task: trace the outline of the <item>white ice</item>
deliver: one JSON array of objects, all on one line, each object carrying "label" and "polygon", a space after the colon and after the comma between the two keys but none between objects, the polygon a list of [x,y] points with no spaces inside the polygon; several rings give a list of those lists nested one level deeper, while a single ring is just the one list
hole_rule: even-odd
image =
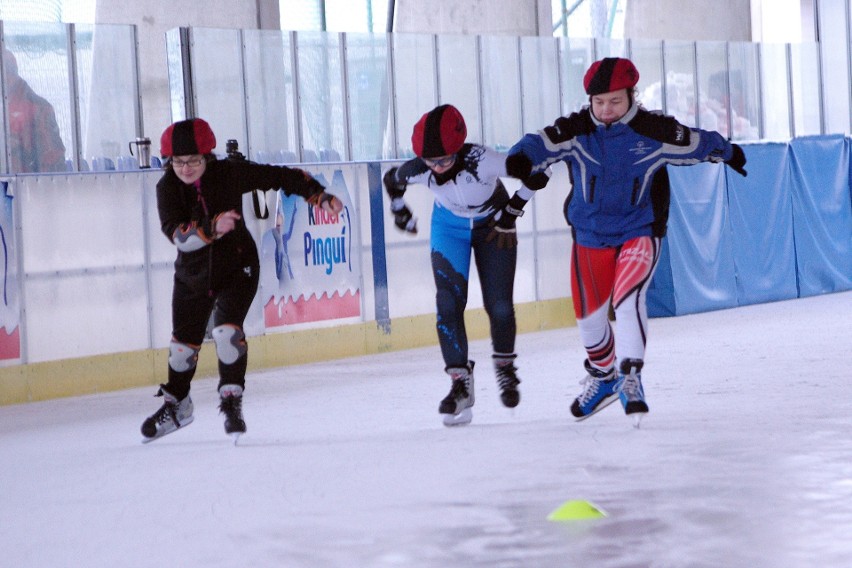
[{"label": "white ice", "polygon": [[[256,372],[249,375],[244,408],[249,430],[236,448],[224,433],[212,379],[194,381],[195,422],[154,444],[140,444],[139,424],[160,405],[152,387],[0,408],[0,566],[25,567],[406,567],[847,567],[852,563],[852,291],[702,314],[651,320],[644,383],[651,411],[637,431],[617,403],[585,422],[574,422],[567,408],[580,389],[583,355],[576,327],[522,335],[517,339],[523,402],[512,412],[499,405],[487,341],[473,342],[477,398],[472,425],[450,429],[442,426],[436,407],[449,385],[436,347]],[[553,522],[546,517],[563,502],[588,499],[609,515],[597,520]]]}]

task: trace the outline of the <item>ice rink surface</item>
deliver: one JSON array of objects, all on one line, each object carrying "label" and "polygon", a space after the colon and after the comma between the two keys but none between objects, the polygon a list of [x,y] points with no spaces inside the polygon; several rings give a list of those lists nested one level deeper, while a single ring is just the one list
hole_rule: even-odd
[{"label": "ice rink surface", "polygon": [[[213,379],[194,381],[195,423],[154,443],[141,445],[140,422],[160,406],[153,387],[0,408],[0,565],[12,567],[345,567],[349,568],[514,567],[849,567],[852,559],[852,291],[695,315],[651,320],[644,381],[650,412],[638,431],[616,403],[587,421],[576,423],[567,409],[580,390],[583,355],[576,327],[521,335],[517,343],[523,402],[513,412],[500,406],[487,341],[473,342],[477,398],[472,425],[450,429],[442,426],[436,407],[450,386],[436,347],[250,373],[244,407],[248,431],[236,448],[224,433]],[[605,519],[559,522],[546,520],[551,510],[572,499],[589,500],[607,513]]]}]

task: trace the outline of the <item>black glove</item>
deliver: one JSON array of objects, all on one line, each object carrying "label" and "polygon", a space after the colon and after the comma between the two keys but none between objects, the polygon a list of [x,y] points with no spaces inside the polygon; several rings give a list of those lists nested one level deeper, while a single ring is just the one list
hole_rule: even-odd
[{"label": "black glove", "polygon": [[544,172],[540,172],[530,176],[526,179],[522,180],[524,185],[528,188],[532,190],[538,190],[544,188],[548,183],[550,178],[548,174]]},{"label": "black glove", "polygon": [[392,201],[391,211],[394,216],[394,222],[397,228],[409,233],[416,234],[417,232],[417,220],[404,202],[400,203],[397,208],[394,207],[394,203]]},{"label": "black glove", "polygon": [[516,219],[524,214],[523,207],[527,202],[515,194],[499,212],[495,215],[490,224],[492,230],[486,238],[486,242],[490,242],[497,237],[497,244],[498,248],[514,248],[517,244]]},{"label": "black glove", "polygon": [[736,144],[732,144],[732,157],[724,162],[735,171],[744,177],[748,175],[744,167],[747,161],[744,153],[741,147]]},{"label": "black glove", "polygon": [[553,125],[544,128],[544,132],[551,142],[559,144],[578,136],[590,134],[595,131],[595,125],[592,120],[577,113],[572,113],[571,115],[557,119]]},{"label": "black glove", "polygon": [[532,169],[532,163],[531,159],[521,152],[520,152],[509,155],[506,159],[506,166],[507,174],[512,177],[523,180],[529,179]]}]

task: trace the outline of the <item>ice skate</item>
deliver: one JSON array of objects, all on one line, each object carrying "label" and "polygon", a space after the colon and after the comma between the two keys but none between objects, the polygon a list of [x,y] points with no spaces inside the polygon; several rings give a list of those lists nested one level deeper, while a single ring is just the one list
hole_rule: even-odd
[{"label": "ice skate", "polygon": [[636,359],[626,359],[621,362],[617,390],[626,415],[632,417],[634,426],[639,429],[642,418],[648,413],[649,408],[645,400],[640,371],[643,365],[643,361]]},{"label": "ice skate", "polygon": [[443,415],[443,422],[445,426],[454,426],[470,424],[472,417],[472,407],[475,403],[473,370],[474,362],[470,361],[466,367],[448,367],[446,371],[452,379],[452,386],[450,391],[440,404],[439,413]]},{"label": "ice skate", "polygon": [[583,392],[572,402],[571,412],[578,422],[595,414],[618,399],[616,388],[617,381],[614,368],[607,373],[595,368],[585,359],[584,365],[588,375],[580,383],[584,388]]},{"label": "ice skate", "polygon": [[517,369],[513,363],[516,358],[515,354],[508,355],[498,354],[493,354],[493,358],[498,385],[500,389],[500,395],[503,405],[508,408],[514,408],[519,404],[520,398],[520,394],[517,388],[520,381],[517,376]]},{"label": "ice skate", "polygon": [[226,433],[232,436],[236,446],[240,436],[246,432],[246,424],[243,418],[242,411],[242,399],[243,389],[240,385],[227,384],[220,387],[219,391],[220,397],[220,403],[219,407],[220,413],[225,415],[224,427]]},{"label": "ice skate", "polygon": [[157,396],[164,396],[164,402],[160,409],[144,421],[141,428],[143,438],[142,443],[148,443],[173,432],[190,424],[193,420],[193,404],[189,395],[179,401],[161,385]]}]

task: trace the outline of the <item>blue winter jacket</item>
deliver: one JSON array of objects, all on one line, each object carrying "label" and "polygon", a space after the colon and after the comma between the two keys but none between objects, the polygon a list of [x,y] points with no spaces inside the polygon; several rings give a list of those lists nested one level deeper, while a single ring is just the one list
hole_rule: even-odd
[{"label": "blue winter jacket", "polygon": [[721,162],[732,158],[732,145],[720,133],[685,127],[671,117],[649,112],[634,103],[625,116],[608,126],[597,120],[587,107],[567,117],[561,117],[554,124],[535,134],[527,134],[509,151],[509,155],[521,153],[532,161],[532,174],[540,173],[556,162],[565,161],[573,184],[565,203],[565,216],[573,231],[575,242],[588,247],[601,248],[618,246],[637,236],[664,236],[669,204],[669,187],[665,165],[690,165],[704,161]]}]

